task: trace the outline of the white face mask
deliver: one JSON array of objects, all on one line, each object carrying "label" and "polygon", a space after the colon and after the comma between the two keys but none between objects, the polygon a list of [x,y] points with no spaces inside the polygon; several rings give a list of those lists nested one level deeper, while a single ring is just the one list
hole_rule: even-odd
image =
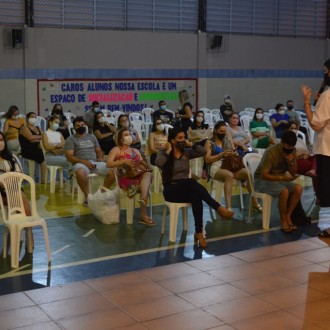
[{"label": "white face mask", "polygon": [[14,120],[17,120],[19,117],[17,114],[16,116],[12,116],[13,121]]},{"label": "white face mask", "polygon": [[285,114],[285,110],[280,110],[279,113],[280,115],[284,115]]},{"label": "white face mask", "polygon": [[52,128],[54,131],[57,131],[59,127],[59,124],[57,123],[53,123]]},{"label": "white face mask", "polygon": [[99,108],[97,107],[98,108],[94,108],[94,112],[97,112],[95,113],[99,112]]},{"label": "white face mask", "polygon": [[34,126],[36,123],[36,118],[29,118],[28,120],[29,124]]},{"label": "white face mask", "polygon": [[196,119],[197,122],[202,123],[204,119],[202,116],[197,116]]},{"label": "white face mask", "polygon": [[5,146],[5,142],[4,141],[0,141],[0,151],[3,151]]},{"label": "white face mask", "polygon": [[101,117],[98,119],[99,123],[105,123],[106,122],[106,118],[105,117]]},{"label": "white face mask", "polygon": [[130,146],[132,144],[132,140],[133,140],[131,135],[127,135],[129,136],[125,136],[123,139],[123,144],[127,146]]},{"label": "white face mask", "polygon": [[164,124],[160,124],[156,126],[157,130],[161,132],[164,131],[165,127],[165,125]]},{"label": "white face mask", "polygon": [[257,119],[262,119],[263,118],[263,114],[259,113],[257,113],[256,116]]}]

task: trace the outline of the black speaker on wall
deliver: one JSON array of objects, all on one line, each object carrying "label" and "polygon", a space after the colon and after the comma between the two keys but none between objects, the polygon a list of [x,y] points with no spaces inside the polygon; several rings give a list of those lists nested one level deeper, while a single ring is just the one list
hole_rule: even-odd
[{"label": "black speaker on wall", "polygon": [[214,35],[212,39],[211,48],[211,49],[220,48],[221,48],[223,39],[223,36],[221,35]]},{"label": "black speaker on wall", "polygon": [[23,30],[21,29],[12,29],[11,33],[12,43],[12,48],[20,48],[22,47],[24,43],[23,34]]}]

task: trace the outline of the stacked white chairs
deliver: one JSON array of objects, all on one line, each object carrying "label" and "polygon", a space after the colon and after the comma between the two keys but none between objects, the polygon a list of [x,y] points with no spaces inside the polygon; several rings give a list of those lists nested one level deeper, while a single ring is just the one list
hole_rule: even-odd
[{"label": "stacked white chairs", "polygon": [[141,142],[142,145],[145,145],[148,137],[147,134],[147,129],[146,124],[144,121],[140,120],[132,120],[131,123],[132,127],[138,132]]},{"label": "stacked white chairs", "polygon": [[262,213],[263,229],[269,229],[272,200],[273,199],[271,195],[264,193],[260,193],[255,191],[254,186],[254,174],[261,160],[262,156],[257,153],[248,153],[243,158],[243,163],[247,170],[248,174],[248,179],[251,186],[251,190],[249,207],[248,222],[250,222],[251,218],[252,204],[253,198],[260,198],[262,201]]},{"label": "stacked white chairs", "polygon": [[[8,233],[10,233],[11,263],[11,268],[18,268],[19,264],[20,244],[21,233],[23,229],[38,226],[42,226],[45,240],[48,262],[51,262],[50,248],[49,244],[48,231],[45,219],[40,217],[37,210],[35,184],[34,180],[30,177],[22,173],[11,172],[0,175],[0,184],[5,189],[7,202],[5,206],[0,194],[0,203],[2,215],[2,219],[4,223],[3,255],[5,259],[7,255],[7,245]],[[22,185],[23,181],[28,183],[30,187],[30,199],[31,215],[29,216],[26,214],[22,197]]]},{"label": "stacked white chairs", "polygon": [[130,122],[138,120],[146,122],[145,121],[145,119],[143,114],[141,113],[134,112],[129,114],[129,118]]}]

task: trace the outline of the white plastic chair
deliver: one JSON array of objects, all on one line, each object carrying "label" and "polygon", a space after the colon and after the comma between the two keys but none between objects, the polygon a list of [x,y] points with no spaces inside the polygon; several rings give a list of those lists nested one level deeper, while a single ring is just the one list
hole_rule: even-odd
[{"label": "white plastic chair", "polygon": [[306,127],[309,140],[309,144],[312,145],[313,145],[314,139],[314,131],[311,127],[308,121],[306,123]]},{"label": "white plastic chair", "polygon": [[47,129],[47,123],[46,119],[40,116],[38,116],[37,115],[36,120],[35,126],[36,126],[40,127],[42,131],[46,131]]},{"label": "white plastic chair", "polygon": [[176,203],[164,201],[163,215],[162,220],[162,225],[161,234],[164,234],[165,230],[165,224],[166,216],[167,212],[166,211],[168,207],[169,211],[170,218],[169,233],[169,241],[171,242],[175,242],[176,240],[177,227],[179,212],[180,209],[182,209],[183,231],[187,231],[188,227],[188,209],[191,205],[191,203]]},{"label": "white plastic chair", "polygon": [[104,115],[106,117],[111,117],[112,115],[111,111],[107,109],[101,109],[101,111]]},{"label": "white plastic chair", "polygon": [[211,112],[215,117],[216,122],[222,120],[223,120],[223,119],[220,109],[212,109]]},{"label": "white plastic chair", "polygon": [[217,119],[216,115],[215,115],[210,112],[206,112],[208,113],[204,113],[204,120],[206,124],[208,124],[211,129],[213,129],[215,124],[217,121]]},{"label": "white plastic chair", "polygon": [[154,111],[154,109],[152,108],[143,108],[141,112],[144,116],[144,120],[146,123],[150,123],[152,124],[153,122],[152,115]]},{"label": "white plastic chair", "polygon": [[270,114],[266,112],[263,113],[263,118],[264,120],[267,124],[269,127],[271,125],[270,118]]},{"label": "white plastic chair", "polygon": [[[213,189],[215,192],[215,200],[219,202],[220,203],[222,197],[222,193],[224,186],[224,182],[217,180],[215,180],[211,178],[210,181],[210,194],[212,194]],[[239,188],[240,198],[240,205],[242,211],[244,209],[243,194],[242,187],[242,183],[240,180],[236,180],[237,184]]]},{"label": "white plastic chair", "polygon": [[143,114],[142,113],[132,112],[134,113],[130,113],[129,116],[129,120],[130,122],[135,121],[141,121],[145,122],[145,118]]},{"label": "white plastic chair", "polygon": [[116,126],[118,122],[118,118],[121,114],[122,115],[126,114],[122,111],[117,110],[112,112],[112,116],[114,117],[116,121]]},{"label": "white plastic chair", "polygon": [[115,118],[113,117],[105,117],[106,121],[109,123],[114,125],[115,127],[117,123]]},{"label": "white plastic chair", "polygon": [[[44,148],[42,141],[40,141],[40,145],[42,149],[45,159],[45,161],[48,173],[47,174],[49,173],[50,191],[50,193],[55,193],[57,171],[59,171],[60,185],[61,188],[63,188],[63,168],[62,166],[48,165],[46,161],[46,155],[45,157],[46,151]],[[45,181],[45,187],[47,184],[48,178],[46,176]]]},{"label": "white plastic chair", "polygon": [[261,160],[262,156],[256,153],[248,153],[243,158],[243,163],[247,170],[248,174],[248,179],[251,186],[251,190],[249,207],[248,222],[250,222],[252,206],[253,197],[262,199],[262,209],[263,229],[269,229],[272,200],[273,198],[270,194],[255,192],[254,187],[254,173],[258,166]]},{"label": "white plastic chair", "polygon": [[[44,235],[48,259],[49,263],[51,259],[47,225],[45,220],[39,216],[36,204],[36,198],[35,183],[32,178],[22,173],[10,172],[0,175],[0,185],[4,187],[6,194],[7,205],[5,207],[1,194],[0,197],[0,203],[4,225],[3,256],[5,259],[7,255],[7,243],[8,233],[10,233],[11,261],[11,268],[18,268],[19,262],[19,255],[21,231],[25,228],[31,228],[37,226],[42,226]],[[30,186],[30,198],[31,216],[27,216],[25,212],[21,190],[23,181],[27,181]]]},{"label": "white plastic chair", "polygon": [[269,109],[268,112],[270,116],[278,112],[274,109]]},{"label": "white plastic chair", "polygon": [[240,122],[242,127],[245,131],[249,131],[249,125],[252,119],[252,117],[248,115],[244,115],[240,116]]},{"label": "white plastic chair", "polygon": [[306,146],[306,137],[304,133],[300,131],[297,131],[296,136],[297,134],[297,138],[301,138]]},{"label": "white plastic chair", "polygon": [[[84,200],[84,194],[77,182],[75,174],[73,172],[73,174],[72,181],[73,179],[72,188],[72,193],[71,191],[72,201],[74,198],[75,192],[77,189],[77,203],[79,204],[83,204]],[[93,181],[95,180],[99,180],[100,176],[96,173],[92,173],[88,175],[87,174],[88,184],[88,193],[92,193]]]},{"label": "white plastic chair", "polygon": [[245,112],[251,117],[253,117],[255,112],[255,108],[249,107],[248,107],[244,109],[244,113]]},{"label": "white plastic chair", "polygon": [[142,145],[144,145],[146,144],[147,134],[147,130],[145,122],[140,120],[132,120],[131,123],[132,127],[138,132],[141,142]]},{"label": "white plastic chair", "polygon": [[168,124],[164,124],[165,126],[165,131],[167,136],[168,134],[169,129],[172,129],[174,127],[172,125]]}]

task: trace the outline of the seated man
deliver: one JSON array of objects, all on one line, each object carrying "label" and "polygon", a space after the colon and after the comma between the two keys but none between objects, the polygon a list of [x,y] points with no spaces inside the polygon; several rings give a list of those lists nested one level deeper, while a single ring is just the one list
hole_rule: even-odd
[{"label": "seated man", "polygon": [[86,132],[86,123],[82,117],[76,117],[73,122],[73,127],[76,133],[68,138],[65,143],[65,154],[67,158],[73,165],[73,170],[76,176],[77,182],[85,196],[85,200],[83,204],[87,206],[87,198],[89,190],[88,187],[88,180],[87,176],[91,173],[96,173],[105,177],[104,186],[109,189],[114,182],[115,178],[113,170],[106,167],[106,163],[103,160],[103,154],[96,137]]},{"label": "seated man", "polygon": [[289,233],[298,228],[291,222],[291,215],[301,196],[304,188],[300,185],[293,182],[296,178],[297,163],[296,158],[296,150],[295,146],[297,141],[297,136],[293,131],[287,130],[282,135],[281,142],[266,149],[259,165],[255,172],[255,190],[262,193],[266,193],[274,197],[279,197],[278,205],[281,223],[281,230],[284,232]]},{"label": "seated man", "polygon": [[166,111],[167,106],[165,101],[161,100],[160,102],[159,100],[159,109],[153,112],[155,113],[152,114],[153,118],[153,121],[157,120],[159,118],[166,124],[171,124],[173,121],[174,120],[172,112]]}]

